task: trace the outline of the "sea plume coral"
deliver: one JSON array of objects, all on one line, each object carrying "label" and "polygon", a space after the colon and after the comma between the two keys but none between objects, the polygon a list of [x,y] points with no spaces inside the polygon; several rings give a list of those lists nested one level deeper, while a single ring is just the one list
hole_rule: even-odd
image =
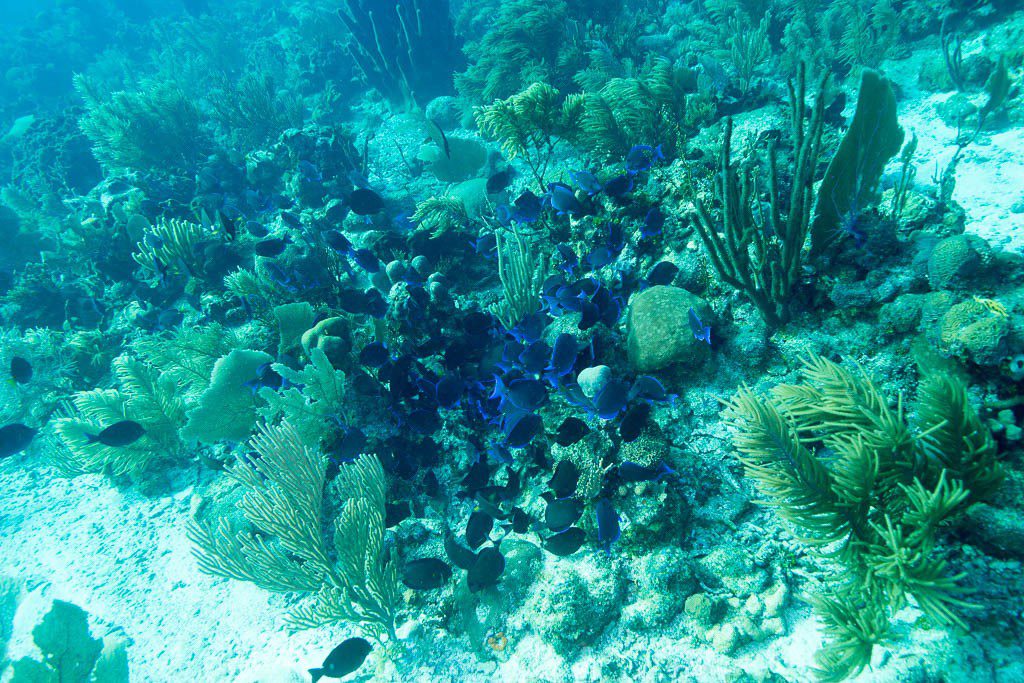
[{"label": "sea plume coral", "polygon": [[839,572],[839,579],[814,600],[831,640],[817,656],[823,677],[835,681],[860,670],[868,663],[873,646],[885,640],[889,616],[912,598],[926,615],[940,625],[963,624],[957,612],[966,605],[959,582],[965,575],[952,573],[939,551],[939,527],[966,508],[968,501],[991,492],[1002,478],[991,437],[967,402],[965,387],[952,377],[926,377],[919,392],[915,421],[907,419],[901,397],[894,408],[863,371],[850,371],[820,357],[806,359],[803,384],[778,386],[767,397],[742,387],[728,403],[725,413],[739,458],[768,505],[793,526],[799,539],[816,550],[821,560]]},{"label": "sea plume coral", "polygon": [[[356,621],[370,636],[394,635],[394,620],[399,601],[396,562],[384,544],[385,478],[378,458],[365,454],[341,466],[339,475],[328,488],[326,480],[327,459],[317,447],[306,444],[292,426],[285,422],[275,426],[264,425],[250,443],[254,457],[241,456],[227,471],[243,491],[237,505],[246,524],[240,529],[223,517],[208,521],[194,520],[188,529],[200,567],[206,573],[252,582],[269,591],[305,593],[310,598],[292,610],[288,621],[297,628],[310,628],[338,621]],[[340,511],[331,524],[326,521],[325,488],[340,497]]]}]

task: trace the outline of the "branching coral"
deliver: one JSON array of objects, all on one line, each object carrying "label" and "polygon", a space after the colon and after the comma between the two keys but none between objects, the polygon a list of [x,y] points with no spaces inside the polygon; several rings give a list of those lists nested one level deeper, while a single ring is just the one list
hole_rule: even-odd
[{"label": "branching coral", "polygon": [[268,404],[263,413],[270,420],[282,419],[287,421],[306,443],[321,443],[330,436],[332,419],[343,418],[347,415],[345,399],[345,374],[332,366],[323,349],[314,347],[309,349],[309,363],[297,371],[282,364],[273,364],[273,369],[289,382],[290,386],[278,391],[267,388],[260,389],[260,397]]},{"label": "branching coral", "polygon": [[809,233],[814,196],[813,180],[821,144],[826,76],[822,79],[817,98],[809,113],[805,98],[805,73],[801,66],[796,84],[790,82],[791,118],[794,157],[788,201],[783,201],[780,190],[782,183],[777,166],[777,151],[773,142],[768,149],[769,177],[768,197],[770,206],[767,217],[763,214],[757,183],[757,169],[753,159],[747,159],[737,166],[732,163],[732,121],[727,118],[719,169],[714,182],[714,199],[721,207],[720,218],[716,219],[708,205],[699,197],[695,197],[694,225],[719,276],[724,282],[741,291],[755,304],[769,325],[776,328],[790,318],[794,287],[800,279],[804,244]]},{"label": "branching coral", "polygon": [[539,262],[534,251],[535,246],[516,231],[507,236],[500,231],[496,231],[498,262],[498,273],[503,287],[504,301],[495,311],[505,328],[510,329],[525,317],[540,310],[541,306],[541,286],[547,273],[544,262]]},{"label": "branching coral", "polygon": [[674,156],[685,140],[679,124],[686,118],[687,95],[696,85],[693,74],[686,69],[675,67],[665,59],[653,60],[637,77],[609,79],[597,92],[585,93],[578,141],[597,155],[618,159],[623,157],[633,145],[640,143],[661,144],[667,157]]},{"label": "branching coral", "polygon": [[[78,393],[72,399],[74,412],[56,420],[53,428],[63,447],[55,450],[54,459],[60,469],[70,475],[88,472],[102,472],[117,476],[128,475],[136,479],[157,462],[175,456],[182,447],[176,431],[184,423],[186,407],[174,376],[129,356],[122,356],[114,360],[114,373],[118,381],[118,389],[98,389]],[[113,424],[126,419],[140,423],[147,432],[137,441],[125,446],[109,446],[89,438]]]},{"label": "branching coral", "polygon": [[451,89],[451,74],[461,69],[464,62],[460,51],[461,45],[454,33],[448,0],[393,0],[384,3],[367,0],[346,0],[345,8],[338,13],[353,37],[347,45],[349,53],[361,72],[364,82],[381,93],[392,104],[407,109],[417,105],[422,106],[438,95],[448,94]]},{"label": "branching coral", "polygon": [[578,95],[570,95],[561,101],[558,90],[547,84],[538,82],[531,85],[523,91],[487,106],[478,107],[475,114],[477,124],[483,134],[499,141],[506,156],[510,159],[521,158],[529,168],[542,191],[546,191],[546,174],[555,150],[560,142],[576,134],[583,111],[583,98]]},{"label": "branching coral", "polygon": [[536,79],[561,85],[569,85],[569,76],[576,71],[562,67],[572,59],[563,53],[569,10],[564,0],[513,0],[499,4],[496,15],[488,18],[489,29],[480,40],[467,44],[466,51],[469,58],[469,67],[465,73],[456,75],[456,85],[460,92],[474,100],[487,102],[497,98],[508,98]]},{"label": "branching coral", "polygon": [[795,528],[800,539],[817,550],[821,560],[840,572],[842,577],[815,601],[831,641],[817,657],[825,678],[836,681],[861,669],[869,662],[872,647],[885,639],[889,616],[912,597],[928,617],[941,624],[962,624],[955,610],[965,606],[958,582],[964,575],[952,575],[937,550],[939,525],[967,507],[968,502],[991,492],[1002,477],[993,440],[967,401],[965,386],[948,376],[926,378],[919,393],[915,422],[906,419],[901,398],[894,409],[864,372],[853,372],[815,356],[806,361],[803,384],[778,386],[766,397],[743,387],[729,402],[725,413],[739,458],[768,505]]},{"label": "branching coral", "polygon": [[182,268],[188,275],[193,276],[200,270],[199,256],[196,252],[197,245],[208,233],[207,229],[202,225],[188,221],[173,218],[159,220],[156,225],[148,229],[142,241],[136,244],[137,251],[132,254],[133,259],[148,273],[157,278],[163,277],[165,273]]},{"label": "branching coral", "polygon": [[371,636],[394,635],[394,620],[399,601],[396,562],[384,545],[385,481],[383,469],[375,456],[362,454],[353,462],[342,465],[333,485],[343,501],[338,516],[331,525],[333,538],[329,542],[324,533],[326,525],[324,500],[327,460],[318,449],[307,444],[286,421],[278,426],[263,426],[250,443],[255,455],[241,458],[227,470],[244,492],[237,505],[249,528],[237,529],[223,517],[211,523],[193,521],[188,531],[201,569],[207,573],[251,582],[269,591],[306,593],[311,598],[291,611],[289,622],[297,628],[310,628],[338,621],[358,622]]},{"label": "branching coral", "polygon": [[87,111],[80,121],[81,129],[92,142],[94,155],[105,166],[145,171],[159,171],[171,168],[188,168],[210,151],[202,114],[192,98],[174,84],[167,82],[150,82],[137,91],[123,91],[104,96],[82,77],[76,77],[75,85],[86,104]]}]

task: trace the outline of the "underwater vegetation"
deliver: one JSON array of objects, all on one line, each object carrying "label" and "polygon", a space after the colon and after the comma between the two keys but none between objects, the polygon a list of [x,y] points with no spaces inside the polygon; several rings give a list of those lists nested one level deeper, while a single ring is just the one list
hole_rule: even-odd
[{"label": "underwater vegetation", "polygon": [[[1019,233],[1024,13],[1010,2],[850,0],[481,0],[123,3],[43,7],[0,36],[0,674],[2,680],[120,680],[222,679],[529,680],[1014,680],[1021,670],[1024,539],[1024,241]],[[127,553],[87,564],[95,547]]]}]

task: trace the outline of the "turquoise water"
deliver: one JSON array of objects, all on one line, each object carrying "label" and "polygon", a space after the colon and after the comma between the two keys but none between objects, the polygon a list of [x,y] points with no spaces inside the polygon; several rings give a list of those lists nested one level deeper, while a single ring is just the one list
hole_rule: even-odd
[{"label": "turquoise water", "polygon": [[744,681],[1022,681],[1022,435],[1024,362],[1024,111],[1020,99],[1024,13],[1011,1],[582,0],[113,1],[0,5],[0,665],[0,681]]}]

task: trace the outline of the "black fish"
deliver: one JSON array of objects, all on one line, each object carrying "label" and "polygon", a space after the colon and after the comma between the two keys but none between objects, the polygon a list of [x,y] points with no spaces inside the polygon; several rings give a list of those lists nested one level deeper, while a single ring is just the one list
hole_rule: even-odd
[{"label": "black fish", "polygon": [[390,528],[394,527],[402,521],[410,517],[412,513],[411,507],[409,501],[403,501],[399,503],[385,503],[385,527]]},{"label": "black fish", "polygon": [[402,581],[405,586],[415,590],[432,590],[442,587],[452,577],[452,569],[448,564],[437,558],[423,558],[408,562],[402,569]]},{"label": "black fish", "polygon": [[532,521],[531,517],[520,508],[518,507],[514,507],[512,513],[512,529],[515,533],[522,534],[528,530]]},{"label": "black fish", "polygon": [[564,447],[570,446],[576,443],[589,433],[590,429],[582,419],[570,416],[563,421],[554,436],[555,442]]},{"label": "black fish", "polygon": [[255,253],[260,256],[270,258],[281,254],[285,249],[289,241],[283,238],[272,238],[258,242],[254,248]]},{"label": "black fish", "polygon": [[145,434],[145,429],[137,422],[130,420],[123,420],[107,427],[98,434],[87,434],[88,443],[98,443],[112,447],[124,447],[132,444]]},{"label": "black fish", "polygon": [[543,544],[543,548],[554,555],[559,556],[566,556],[571,555],[577,551],[582,545],[585,540],[586,535],[582,528],[572,527],[564,531],[544,539]]},{"label": "black fish", "polygon": [[574,494],[576,490],[579,478],[579,471],[573,462],[566,460],[562,460],[557,466],[554,474],[548,484],[554,493],[556,498],[565,498]]},{"label": "black fish", "polygon": [[359,358],[360,364],[375,368],[381,368],[390,358],[390,354],[385,345],[381,342],[371,342],[360,351]]},{"label": "black fish", "polygon": [[651,411],[651,407],[649,403],[639,403],[627,411],[619,426],[619,433],[624,442],[629,443],[634,441],[639,437],[647,423]]},{"label": "black fish", "polygon": [[430,122],[436,129],[439,134],[441,141],[441,146],[447,158],[451,159],[450,145],[448,140],[443,130],[440,125],[435,122],[436,121],[431,120]]},{"label": "black fish", "polygon": [[650,286],[669,285],[673,282],[680,269],[673,263],[669,261],[661,261],[654,266],[648,273],[646,277],[647,284]]},{"label": "black fish", "polygon": [[492,529],[494,521],[491,516],[480,510],[475,510],[471,514],[467,523],[465,534],[467,543],[471,549],[475,550],[487,540]]},{"label": "black fish", "polygon": [[583,510],[582,504],[578,501],[574,499],[556,499],[548,502],[545,512],[545,523],[550,530],[558,532],[565,530],[578,520],[582,514]]},{"label": "black fish", "polygon": [[33,372],[31,364],[25,359],[19,356],[15,356],[11,358],[10,367],[10,373],[13,380],[19,384],[26,384],[31,380]]},{"label": "black fish", "polygon": [[482,457],[472,465],[460,484],[466,488],[468,492],[473,492],[487,486],[490,475],[490,471],[485,458]]},{"label": "black fish", "polygon": [[365,216],[373,215],[383,210],[384,204],[382,197],[372,190],[366,189],[356,189],[349,195],[348,202],[351,209],[356,215]]},{"label": "black fish", "polygon": [[319,668],[308,669],[308,671],[312,676],[312,683],[317,683],[322,677],[341,678],[359,669],[372,649],[371,645],[363,638],[355,637],[346,640],[332,650]]},{"label": "black fish", "polygon": [[471,593],[477,592],[485,588],[496,584],[505,568],[505,558],[497,547],[492,546],[484,549],[479,552],[473,565],[468,571],[467,578],[467,583]]},{"label": "black fish", "polygon": [[511,181],[513,174],[511,167],[496,173],[489,177],[486,184],[486,192],[489,194],[495,194],[507,188]]},{"label": "black fish", "polygon": [[657,480],[666,475],[672,475],[676,473],[663,462],[659,463],[657,467],[645,467],[633,462],[626,461],[619,464],[617,468],[617,473],[622,481],[631,482],[648,481]]},{"label": "black fish", "polygon": [[469,570],[475,563],[477,558],[475,553],[459,544],[450,532],[445,534],[444,544],[445,552],[454,565],[459,568],[465,570]]},{"label": "black fish", "polygon": [[22,451],[29,446],[38,431],[19,423],[16,423],[0,427],[0,459],[8,457],[18,453]]}]

